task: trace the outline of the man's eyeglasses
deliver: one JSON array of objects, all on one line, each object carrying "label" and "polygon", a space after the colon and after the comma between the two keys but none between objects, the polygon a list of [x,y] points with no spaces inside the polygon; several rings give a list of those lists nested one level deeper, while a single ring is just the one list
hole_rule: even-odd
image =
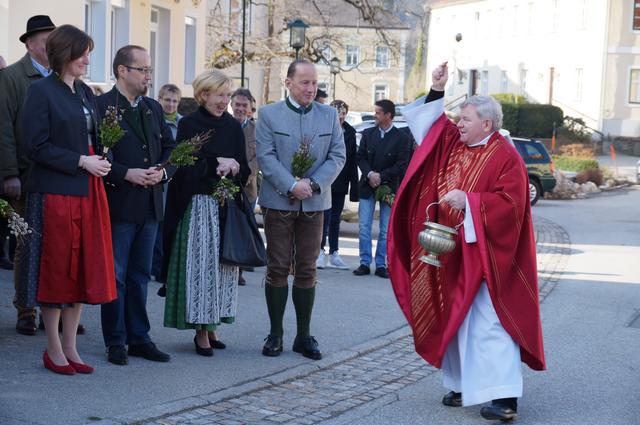
[{"label": "man's eyeglasses", "polygon": [[132,70],[132,69],[140,72],[146,75],[152,75],[154,70],[152,67],[136,67],[124,65],[128,70]]}]

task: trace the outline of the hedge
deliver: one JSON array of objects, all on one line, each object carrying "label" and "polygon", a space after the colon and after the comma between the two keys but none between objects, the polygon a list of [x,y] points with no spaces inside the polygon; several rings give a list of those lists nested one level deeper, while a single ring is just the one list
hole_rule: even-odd
[{"label": "hedge", "polygon": [[599,165],[596,159],[583,159],[575,157],[567,156],[552,155],[552,159],[556,168],[561,170],[568,171],[579,172],[591,169],[599,169]]},{"label": "hedge", "polygon": [[559,108],[555,106],[546,104],[533,104],[527,103],[519,104],[508,102],[501,102],[503,113],[503,128],[509,130],[511,134],[515,136],[535,138],[549,138],[552,136],[554,123],[558,128],[563,124],[563,111]]},{"label": "hedge", "polygon": [[554,125],[561,126],[563,122],[563,112],[559,107],[546,104],[522,104],[518,106],[518,128],[517,135],[525,137],[551,137],[553,132]]}]

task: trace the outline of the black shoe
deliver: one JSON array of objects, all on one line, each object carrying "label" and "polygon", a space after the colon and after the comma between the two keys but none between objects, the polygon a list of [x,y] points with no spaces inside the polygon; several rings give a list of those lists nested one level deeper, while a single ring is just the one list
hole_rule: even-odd
[{"label": "black shoe", "polygon": [[164,285],[164,284],[159,288],[158,289],[158,296],[163,298],[167,296],[167,285]]},{"label": "black shoe", "polygon": [[238,285],[241,286],[246,286],[246,279],[242,276],[242,272],[240,272],[238,279]]},{"label": "black shoe", "polygon": [[449,407],[460,407],[462,406],[462,402],[461,393],[451,391],[445,395],[442,400],[442,404]]},{"label": "black shoe", "polygon": [[37,330],[35,318],[35,313],[26,312],[22,314],[19,313],[18,318],[16,324],[16,331],[20,334],[30,336],[36,335]]},{"label": "black shoe", "polygon": [[266,356],[273,357],[279,356],[283,350],[283,346],[282,337],[280,336],[269,334],[265,339],[265,343],[262,350],[262,354]]},{"label": "black shoe", "polygon": [[12,261],[5,257],[0,257],[0,269],[8,270],[12,270],[14,269],[14,265]]},{"label": "black shoe", "polygon": [[214,355],[213,348],[211,347],[201,347],[199,346],[197,341],[197,337],[194,337],[194,341],[196,352],[197,354],[202,356],[211,357]]},{"label": "black shoe", "polygon": [[378,276],[382,278],[388,279],[389,277],[389,275],[386,267],[377,267],[375,271],[375,275]]},{"label": "black shoe", "polygon": [[142,357],[148,360],[160,362],[166,362],[170,361],[170,356],[167,354],[158,350],[154,343],[150,342],[145,344],[129,345],[128,355],[136,357]]},{"label": "black shoe", "polygon": [[126,350],[124,345],[114,345],[108,347],[108,361],[114,364],[119,365],[128,365],[128,358]]},{"label": "black shoe", "polygon": [[501,399],[493,400],[491,405],[482,407],[480,412],[482,417],[488,420],[493,420],[510,421],[517,418],[517,398],[507,398]]},{"label": "black shoe", "polygon": [[210,344],[213,349],[224,349],[226,348],[226,344],[225,344],[219,340],[217,340],[209,338],[209,340]]},{"label": "black shoe", "polygon": [[295,352],[300,353],[304,356],[315,360],[319,360],[322,358],[322,354],[319,349],[317,340],[312,336],[304,337],[300,337],[296,336],[293,346],[292,350]]},{"label": "black shoe", "polygon": [[361,264],[358,268],[353,271],[353,274],[357,276],[369,275],[370,273],[370,267],[363,264]]}]

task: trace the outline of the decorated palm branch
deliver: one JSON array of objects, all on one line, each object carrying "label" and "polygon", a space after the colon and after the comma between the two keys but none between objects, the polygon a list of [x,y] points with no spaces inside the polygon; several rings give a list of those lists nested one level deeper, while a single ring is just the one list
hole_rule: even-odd
[{"label": "decorated palm branch", "polygon": [[293,155],[291,165],[291,171],[293,176],[298,180],[302,179],[311,168],[315,162],[316,158],[311,155],[311,139],[303,136],[298,149]]},{"label": "decorated palm branch", "polygon": [[199,133],[193,137],[179,143],[171,153],[168,159],[156,168],[158,171],[163,169],[170,165],[178,167],[194,165],[197,159],[195,155],[209,139],[213,133],[213,129],[208,131]]},{"label": "decorated palm branch", "polygon": [[236,194],[240,191],[240,187],[231,179],[224,176],[222,176],[215,186],[214,191],[212,195],[218,202],[220,206],[225,206],[225,203],[234,199]]},{"label": "decorated palm branch", "polygon": [[103,159],[106,159],[107,152],[115,146],[125,134],[126,130],[121,127],[119,123],[122,119],[122,117],[117,108],[117,106],[112,105],[108,106],[104,116],[99,126],[99,135],[101,143],[103,147]]},{"label": "decorated palm branch", "polygon": [[391,189],[388,185],[381,185],[377,187],[375,194],[376,201],[384,202],[391,206],[394,202],[395,196]]},{"label": "decorated palm branch", "polygon": [[27,223],[20,215],[16,213],[12,206],[5,199],[0,199],[0,216],[4,217],[8,222],[8,226],[11,234],[15,235],[19,240],[27,236],[33,232]]}]

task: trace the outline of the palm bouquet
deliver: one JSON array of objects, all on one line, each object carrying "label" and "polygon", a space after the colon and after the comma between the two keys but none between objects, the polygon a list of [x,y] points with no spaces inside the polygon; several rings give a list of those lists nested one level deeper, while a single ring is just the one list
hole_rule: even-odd
[{"label": "palm bouquet", "polygon": [[393,203],[396,196],[388,185],[381,185],[377,187],[375,194],[376,201],[383,202],[387,203],[390,207]]},{"label": "palm bouquet", "polygon": [[115,105],[108,106],[104,116],[99,126],[99,135],[101,143],[103,147],[103,159],[106,159],[106,157],[108,150],[113,148],[125,134],[126,132],[119,124],[122,118],[122,117]]},{"label": "palm bouquet", "polygon": [[229,178],[222,176],[216,184],[214,188],[213,196],[218,202],[220,206],[224,207],[226,202],[233,200],[236,194],[240,191],[240,187]]},{"label": "palm bouquet", "polygon": [[15,235],[18,239],[22,239],[32,233],[33,231],[29,226],[25,220],[20,215],[16,213],[12,206],[5,199],[0,199],[0,215],[8,220],[8,226],[11,234]]},{"label": "palm bouquet", "polygon": [[156,168],[158,171],[163,169],[170,165],[178,167],[194,165],[197,159],[195,155],[209,139],[213,133],[213,129],[200,133],[193,137],[178,144],[171,153],[168,159],[157,167]]},{"label": "palm bouquet", "polygon": [[298,180],[302,179],[311,168],[315,162],[316,159],[310,154],[311,146],[311,141],[308,137],[303,137],[297,151],[293,155],[291,165],[291,171],[293,176]]}]

